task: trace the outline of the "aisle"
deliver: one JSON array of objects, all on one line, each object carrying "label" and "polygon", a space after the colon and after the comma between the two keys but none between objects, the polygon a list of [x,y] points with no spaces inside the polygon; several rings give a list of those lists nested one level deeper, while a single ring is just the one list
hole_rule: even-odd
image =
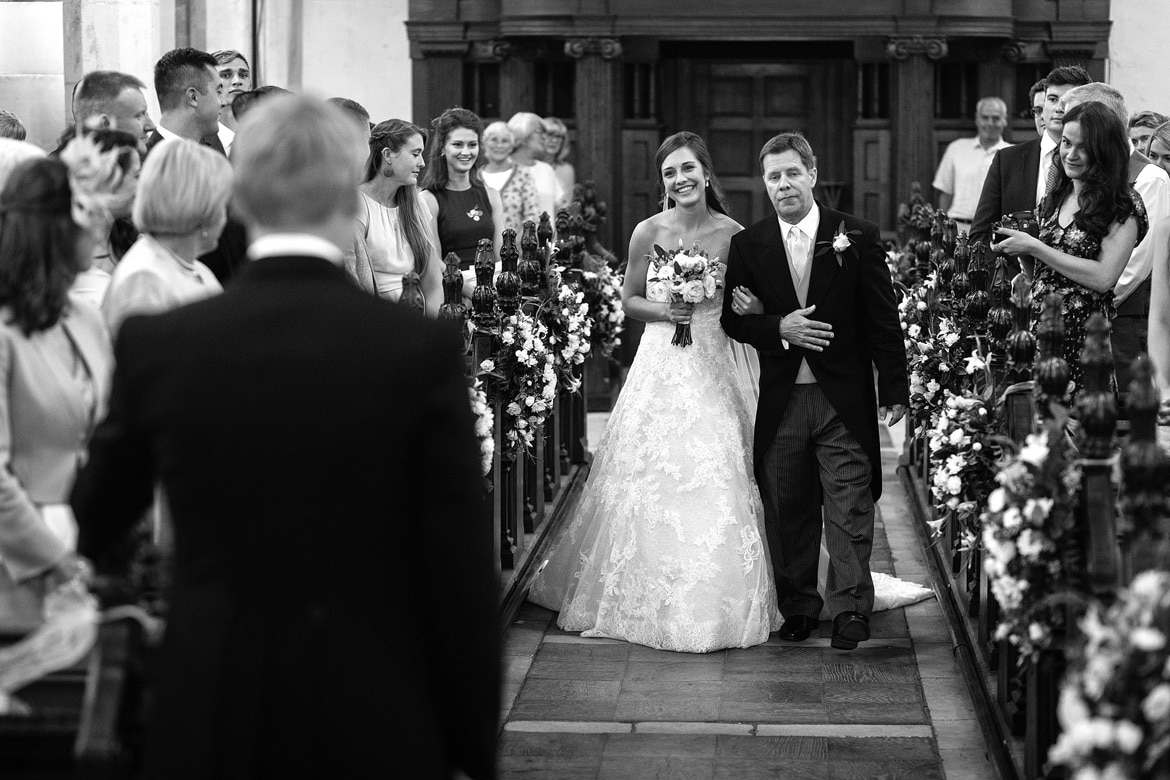
[{"label": "aisle", "polygon": [[[830,649],[831,624],[822,622],[820,636],[795,645],[774,638],[759,647],[700,655],[668,653],[613,640],[587,639],[557,629],[552,612],[528,604],[507,633],[501,767],[502,778],[737,778],[892,778],[978,780],[994,776],[958,665],[952,659],[952,640],[935,600],[872,616],[872,639],[851,653]],[[883,429],[885,491],[880,505],[873,557],[873,569],[926,583],[925,557],[914,532],[894,469],[902,446]]]}]

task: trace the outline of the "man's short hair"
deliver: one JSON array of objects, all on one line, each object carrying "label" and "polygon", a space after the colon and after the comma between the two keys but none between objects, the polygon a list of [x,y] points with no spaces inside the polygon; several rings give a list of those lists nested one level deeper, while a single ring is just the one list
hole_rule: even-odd
[{"label": "man's short hair", "polygon": [[796,151],[803,165],[810,171],[816,167],[816,159],[810,144],[801,132],[785,132],[774,136],[765,143],[760,151],[759,160],[762,174],[763,172],[764,158],[771,154],[781,154],[789,150]]},{"label": "man's short hair", "polygon": [[237,94],[231,104],[231,110],[234,119],[239,122],[247,112],[251,110],[261,101],[277,95],[290,95],[294,93],[280,87],[267,85],[258,88]]},{"label": "man's short hair", "polygon": [[1046,84],[1045,89],[1054,86],[1078,86],[1090,83],[1092,79],[1083,66],[1076,65],[1058,67],[1049,72],[1044,80]]},{"label": "man's short hair", "polygon": [[1029,108],[1030,110],[1037,94],[1045,92],[1047,87],[1047,82],[1045,79],[1041,79],[1033,84],[1030,88],[1028,96],[1029,104]]},{"label": "man's short hair", "polygon": [[228,49],[213,51],[211,54],[218,66],[226,65],[236,59],[243,60],[246,66],[251,67],[247,58],[238,50]]},{"label": "man's short hair", "polygon": [[164,111],[172,110],[182,105],[184,94],[188,88],[194,87],[203,95],[217,79],[207,71],[208,66],[213,70],[217,69],[217,62],[209,53],[192,48],[186,47],[172,50],[164,54],[157,62],[154,69],[154,83],[160,107]]},{"label": "man's short hair", "polygon": [[353,121],[338,108],[316,99],[291,95],[268,98],[249,112],[240,126],[232,147],[234,204],[246,221],[271,229],[294,229],[298,226],[323,224],[341,214],[349,217],[357,212],[359,182],[362,162],[354,151],[362,145]]},{"label": "man's short hair", "polygon": [[354,120],[371,128],[370,115],[366,108],[356,101],[348,98],[340,97],[331,97],[326,102],[336,106],[354,117]]},{"label": "man's short hair", "polygon": [[0,108],[0,138],[7,138],[19,141],[23,141],[27,138],[27,133],[26,129],[17,116],[11,112]]},{"label": "man's short hair", "polygon": [[1131,129],[1135,127],[1142,127],[1155,129],[1169,121],[1170,118],[1160,113],[1148,110],[1144,110],[1136,113],[1129,119],[1127,127]]},{"label": "man's short hair", "polygon": [[1002,98],[995,96],[989,96],[980,99],[977,103],[976,108],[976,114],[980,113],[987,107],[994,106],[999,108],[1006,117],[1007,111],[1006,103]]},{"label": "man's short hair", "polygon": [[96,70],[83,75],[75,87],[72,103],[74,121],[83,122],[91,116],[111,111],[115,102],[128,89],[144,89],[146,85],[139,79],[132,75],[116,71]]},{"label": "man's short hair", "polygon": [[1124,129],[1128,120],[1128,111],[1124,98],[1116,88],[1102,82],[1091,82],[1073,88],[1066,92],[1062,100],[1065,111],[1076,105],[1088,102],[1100,102],[1112,113],[1117,117]]}]

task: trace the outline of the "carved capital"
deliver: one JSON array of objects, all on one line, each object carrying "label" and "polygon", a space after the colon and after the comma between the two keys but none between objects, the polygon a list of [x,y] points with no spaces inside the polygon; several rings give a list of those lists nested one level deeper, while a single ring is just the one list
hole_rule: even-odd
[{"label": "carved capital", "polygon": [[1097,48],[1096,43],[1091,41],[1063,41],[1061,42],[1049,42],[1046,46],[1048,57],[1056,67],[1078,64],[1084,65],[1094,58]]},{"label": "carved capital", "polygon": [[921,55],[933,60],[938,60],[947,56],[949,48],[945,38],[941,37],[906,36],[902,37],[891,37],[887,39],[886,48],[887,55],[893,59],[901,61],[907,60],[912,56]]},{"label": "carved capital", "polygon": [[565,41],[564,49],[565,55],[575,59],[580,59],[587,55],[596,55],[605,60],[610,60],[619,58],[623,52],[620,40],[616,38],[570,38]]},{"label": "carved capital", "polygon": [[473,61],[498,63],[509,57],[512,53],[512,46],[509,42],[501,40],[487,40],[483,41],[471,41],[470,57]]},{"label": "carved capital", "polygon": [[1040,62],[1048,60],[1042,42],[1012,40],[1002,46],[1000,52],[1004,59],[1013,64]]}]

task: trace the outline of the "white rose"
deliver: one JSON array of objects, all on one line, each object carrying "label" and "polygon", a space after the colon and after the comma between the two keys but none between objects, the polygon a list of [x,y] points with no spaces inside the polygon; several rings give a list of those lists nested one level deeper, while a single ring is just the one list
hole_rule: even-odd
[{"label": "white rose", "polygon": [[696,303],[700,302],[706,297],[703,282],[696,280],[692,280],[684,284],[681,291],[681,296],[683,301],[689,303]]},{"label": "white rose", "polygon": [[664,302],[669,300],[669,285],[664,281],[660,281],[656,280],[647,284],[647,299],[654,302]]},{"label": "white rose", "polygon": [[961,337],[958,333],[952,331],[947,333],[944,337],[944,341],[948,347],[952,346],[959,341]]},{"label": "white rose", "polygon": [[1006,504],[1006,491],[1002,488],[995,488],[988,497],[988,509],[992,512],[1002,512]]},{"label": "white rose", "polygon": [[703,283],[704,293],[707,298],[713,297],[717,287],[716,279],[712,276],[705,276],[702,281]]},{"label": "white rose", "polygon": [[1005,529],[1009,530],[1013,530],[1017,528],[1021,525],[1022,519],[1021,513],[1017,507],[1012,506],[1004,509],[1002,517],[1002,524]]},{"label": "white rose", "polygon": [[1141,703],[1143,715],[1152,723],[1163,722],[1170,714],[1170,683],[1164,682],[1154,687]]},{"label": "white rose", "polygon": [[481,371],[490,372],[495,370],[495,365],[493,360],[488,359],[481,362],[480,367]]},{"label": "white rose", "polygon": [[1132,754],[1136,752],[1141,745],[1144,736],[1142,729],[1135,724],[1128,720],[1121,720],[1116,725],[1114,737],[1119,748],[1126,754]]},{"label": "white rose", "polygon": [[1140,627],[1132,630],[1130,634],[1130,640],[1133,646],[1138,649],[1147,652],[1154,652],[1162,649],[1166,644],[1166,638],[1164,634],[1157,629],[1149,627]]},{"label": "white rose", "polygon": [[1019,459],[1039,467],[1048,457],[1049,449],[1047,445],[1047,439],[1045,434],[1029,434],[1026,438],[1025,446],[1019,451]]},{"label": "white rose", "polygon": [[843,233],[838,233],[833,237],[832,247],[834,251],[840,253],[849,248],[851,242],[847,235]]},{"label": "white rose", "polygon": [[675,274],[674,268],[671,263],[665,263],[660,267],[659,267],[656,273],[656,278],[662,280],[669,280],[674,278]]},{"label": "white rose", "polygon": [[908,327],[907,331],[911,338],[917,338],[921,331],[921,327],[917,324],[913,324]]},{"label": "white rose", "polygon": [[946,488],[951,495],[958,495],[962,490],[962,481],[960,477],[956,476],[952,476],[947,479]]}]

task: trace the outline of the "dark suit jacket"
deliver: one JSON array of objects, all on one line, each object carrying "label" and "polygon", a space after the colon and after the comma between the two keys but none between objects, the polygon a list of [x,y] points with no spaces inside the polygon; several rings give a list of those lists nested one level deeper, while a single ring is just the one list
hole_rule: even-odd
[{"label": "dark suit jacket", "polygon": [[[882,484],[877,419],[877,405],[908,404],[909,394],[905,352],[895,296],[877,225],[820,206],[820,222],[811,266],[807,305],[817,305],[810,318],[832,324],[835,336],[822,353],[793,346],[785,351],[778,331],[781,318],[800,307],[790,273],[777,216],[769,216],[732,237],[725,283],[727,291],[742,284],[761,299],[766,314],[739,316],[731,310],[732,295],[725,295],[721,321],[725,331],[735,340],[752,345],[760,352],[760,396],[756,419],[754,451],[757,470],[774,439],[794,385],[801,359],[805,357],[816,380],[844,424],[870,457],[873,474],[871,490],[875,499],[881,495]],[[829,246],[842,221],[846,231],[858,231],[840,266],[832,249],[815,256]],[[878,369],[876,399],[873,367]]]},{"label": "dark suit jacket", "polygon": [[110,412],[91,440],[90,461],[72,493],[83,553],[96,554],[121,540],[152,501],[152,484],[161,478],[174,520],[175,556],[161,671],[148,727],[147,778],[262,778],[373,777],[447,778],[456,766],[474,778],[493,777],[499,694],[498,587],[491,530],[480,526],[482,485],[458,334],[358,290],[339,267],[319,258],[285,257],[257,260],[226,293],[164,314],[127,319],[119,334]]},{"label": "dark suit jacket", "polygon": [[985,180],[970,232],[971,241],[979,240],[987,243],[990,237],[991,226],[1004,215],[1020,211],[1033,211],[1036,206],[1036,190],[1040,158],[1041,139],[1038,137],[1029,141],[999,150],[994,157]]}]

